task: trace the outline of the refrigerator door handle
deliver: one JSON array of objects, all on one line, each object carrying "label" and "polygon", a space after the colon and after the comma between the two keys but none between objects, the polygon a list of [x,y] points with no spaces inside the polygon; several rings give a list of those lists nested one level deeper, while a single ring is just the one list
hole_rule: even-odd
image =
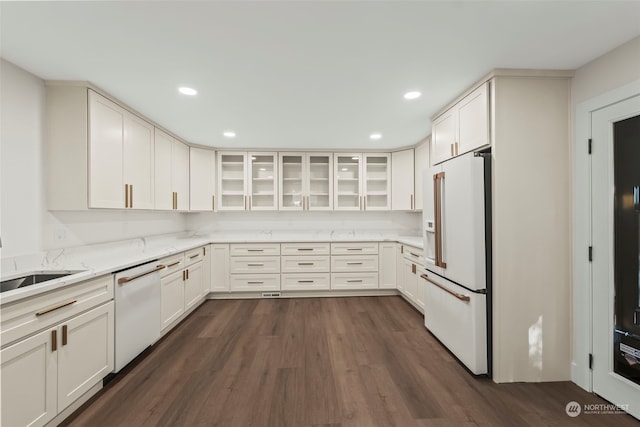
[{"label": "refrigerator door handle", "polygon": [[467,295],[461,294],[457,292],[453,291],[442,285],[430,279],[426,274],[422,274],[420,277],[430,283],[436,286],[460,300],[465,302],[469,302],[471,298]]},{"label": "refrigerator door handle", "polygon": [[441,172],[434,175],[434,199],[435,221],[435,265],[442,268],[446,268],[446,263],[443,261],[442,246],[443,241],[442,236],[442,192],[445,176],[445,172]]}]

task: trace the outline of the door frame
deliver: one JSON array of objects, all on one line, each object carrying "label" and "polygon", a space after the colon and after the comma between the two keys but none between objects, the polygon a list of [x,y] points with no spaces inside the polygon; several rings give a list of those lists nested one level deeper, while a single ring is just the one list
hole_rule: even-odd
[{"label": "door frame", "polygon": [[593,391],[592,372],[589,366],[589,355],[592,351],[592,266],[588,258],[588,249],[592,244],[591,191],[591,158],[588,152],[588,142],[591,137],[591,116],[593,112],[640,94],[640,79],[576,105],[574,119],[573,158],[573,194],[572,207],[573,211],[572,290],[572,342],[571,381],[589,392]]}]

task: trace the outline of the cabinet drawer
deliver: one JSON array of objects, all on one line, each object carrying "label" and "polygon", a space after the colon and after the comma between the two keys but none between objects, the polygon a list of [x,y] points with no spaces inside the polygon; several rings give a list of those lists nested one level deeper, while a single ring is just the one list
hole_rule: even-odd
[{"label": "cabinet drawer", "polygon": [[202,260],[204,257],[204,249],[205,248],[202,247],[195,249],[185,252],[184,257],[185,255],[185,266],[189,266],[197,262]]},{"label": "cabinet drawer", "polygon": [[230,287],[231,291],[269,291],[280,290],[280,274],[240,274],[238,275],[232,275],[230,279]]},{"label": "cabinet drawer", "polygon": [[253,244],[230,244],[230,256],[245,256],[268,255],[280,255],[280,244],[268,244],[270,243],[260,244],[257,243]]},{"label": "cabinet drawer", "polygon": [[162,278],[181,270],[185,267],[185,263],[184,254],[180,252],[180,254],[170,256],[159,260],[159,263],[165,265],[166,269],[160,270],[160,277]]},{"label": "cabinet drawer", "polygon": [[290,273],[288,274],[282,274],[281,281],[282,290],[330,290],[330,273]]},{"label": "cabinet drawer", "polygon": [[378,274],[374,273],[331,273],[331,289],[371,289],[378,288]]},{"label": "cabinet drawer", "polygon": [[282,256],[282,273],[314,272],[330,272],[330,256]]},{"label": "cabinet drawer", "polygon": [[330,255],[330,243],[285,243],[281,245],[281,255]]},{"label": "cabinet drawer", "polygon": [[0,342],[3,346],[40,330],[48,327],[110,300],[114,299],[114,280],[112,275],[107,275],[49,292],[40,295],[3,306],[0,317]]},{"label": "cabinet drawer", "polygon": [[347,256],[347,255],[331,256],[331,272],[378,272],[378,255]]},{"label": "cabinet drawer", "polygon": [[403,254],[404,258],[415,263],[422,265],[424,264],[423,255],[423,250],[421,249],[409,246],[403,245]]},{"label": "cabinet drawer", "polygon": [[378,254],[378,242],[355,242],[351,243],[331,243],[331,255],[344,255],[351,254],[349,255],[370,254]]},{"label": "cabinet drawer", "polygon": [[280,273],[280,257],[230,257],[230,271],[232,274],[255,273]]}]

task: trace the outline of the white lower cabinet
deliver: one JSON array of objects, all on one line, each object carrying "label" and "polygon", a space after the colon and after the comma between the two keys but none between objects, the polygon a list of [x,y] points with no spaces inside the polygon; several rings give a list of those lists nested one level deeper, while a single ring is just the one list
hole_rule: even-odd
[{"label": "white lower cabinet", "polygon": [[403,297],[424,313],[425,289],[425,281],[420,277],[424,269],[422,258],[423,251],[421,249],[405,245],[403,245],[402,252],[402,288],[398,287]]},{"label": "white lower cabinet", "polygon": [[378,288],[378,272],[371,272],[369,273],[331,273],[331,289],[374,289]]},{"label": "white lower cabinet", "polygon": [[231,281],[230,286],[232,291],[276,291],[280,290],[280,274],[235,274],[231,276]]},{"label": "white lower cabinet", "polygon": [[281,289],[284,290],[298,291],[317,290],[326,290],[330,289],[330,273],[310,273],[306,272],[304,273],[289,273],[281,275]]},{"label": "white lower cabinet", "polygon": [[204,290],[204,270],[207,246],[162,259],[161,263],[168,267],[161,271],[161,331],[164,331],[185,313],[198,304],[206,294]]},{"label": "white lower cabinet", "polygon": [[379,258],[378,254],[379,250],[377,242],[355,242],[353,243],[332,243],[331,248],[331,289],[374,289],[378,288],[378,262]]},{"label": "white lower cabinet", "polygon": [[396,289],[396,242],[383,242],[379,244],[379,288],[384,289]]},{"label": "white lower cabinet", "polygon": [[114,368],[114,302],[110,301],[87,312],[76,316],[5,348],[0,351],[0,365],[2,409],[1,421],[3,426],[39,426],[44,425],[105,377]]},{"label": "white lower cabinet", "polygon": [[184,282],[184,311],[188,310],[199,302],[203,295],[202,286],[203,278],[203,261],[199,261],[191,265],[186,270],[186,278]]},{"label": "white lower cabinet", "polygon": [[161,278],[161,331],[170,325],[184,313],[184,276],[183,271],[179,271]]},{"label": "white lower cabinet", "polygon": [[230,290],[243,292],[252,291],[280,291],[280,265],[281,261],[280,252],[280,243],[249,243],[247,244],[230,244],[229,252]]},{"label": "white lower cabinet", "polygon": [[418,278],[417,265],[409,260],[405,259],[403,261],[403,277],[404,287],[402,291],[405,296],[409,299],[413,301],[416,299],[417,288],[418,284]]},{"label": "white lower cabinet", "polygon": [[211,292],[230,292],[229,278],[229,257],[230,251],[229,244],[213,244],[210,246],[211,250],[210,257],[211,255]]}]

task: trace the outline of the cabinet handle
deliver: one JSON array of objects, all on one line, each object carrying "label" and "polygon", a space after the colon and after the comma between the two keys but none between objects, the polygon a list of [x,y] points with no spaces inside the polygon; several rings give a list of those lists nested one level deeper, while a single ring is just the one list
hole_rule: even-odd
[{"label": "cabinet handle", "polygon": [[181,263],[181,261],[177,261],[173,263],[167,265],[168,268],[175,266]]},{"label": "cabinet handle", "polygon": [[193,259],[199,257],[200,255],[201,254],[196,254],[191,256],[190,255],[189,259]]},{"label": "cabinet handle", "polygon": [[206,247],[203,247],[203,256],[206,256]]},{"label": "cabinet handle", "polygon": [[455,156],[454,155],[454,144],[450,144],[450,149],[451,157]]},{"label": "cabinet handle", "polygon": [[252,208],[252,196],[248,196],[248,202],[249,210],[253,209]]},{"label": "cabinet handle", "polygon": [[361,251],[364,249],[362,248],[347,248],[348,251]]},{"label": "cabinet handle", "polygon": [[410,206],[411,208],[409,209],[413,210],[415,209],[414,206],[414,196],[415,195],[411,194],[410,199]]},{"label": "cabinet handle", "polygon": [[187,268],[186,273],[186,279],[189,280],[189,271]]},{"label": "cabinet handle", "polygon": [[416,274],[417,270],[416,265],[414,264],[412,264],[412,273],[415,274]]},{"label": "cabinet handle", "polygon": [[313,251],[313,248],[297,248],[298,251]]},{"label": "cabinet handle", "polygon": [[312,280],[298,280],[298,283],[314,283],[314,281]]},{"label": "cabinet handle", "polygon": [[363,196],[364,203],[363,206],[363,210],[366,210],[367,208],[367,196]]},{"label": "cabinet handle", "polygon": [[264,250],[262,249],[247,249],[248,252],[261,252]]},{"label": "cabinet handle", "polygon": [[57,349],[57,329],[55,329],[51,331],[52,347],[52,352],[55,352]]},{"label": "cabinet handle", "polygon": [[176,190],[175,195],[175,209],[178,210],[178,204],[179,194]]},{"label": "cabinet handle", "polygon": [[186,270],[184,270],[182,271],[183,281],[186,281]]},{"label": "cabinet handle", "polygon": [[63,325],[62,328],[62,346],[63,346],[67,345],[68,335],[68,325]]},{"label": "cabinet handle", "polygon": [[265,282],[261,281],[249,281],[246,283],[251,284],[262,284]]},{"label": "cabinet handle", "polygon": [[409,254],[415,257],[419,257],[417,258],[421,257],[417,254],[410,252],[409,253]]},{"label": "cabinet handle", "polygon": [[212,195],[212,211],[216,210],[215,209],[215,195]]},{"label": "cabinet handle", "polygon": [[361,265],[364,263],[360,262],[347,262],[347,265]]},{"label": "cabinet handle", "polygon": [[459,155],[459,144],[457,141],[455,144],[455,154],[458,155]]},{"label": "cabinet handle", "polygon": [[312,262],[298,262],[299,267],[300,266],[307,265],[314,265],[314,263]]},{"label": "cabinet handle", "polygon": [[364,281],[361,279],[357,279],[359,280],[347,280],[348,283],[361,283]]},{"label": "cabinet handle", "polygon": [[253,264],[249,263],[251,264],[246,264],[250,267],[254,267],[263,266],[265,265],[261,263]]},{"label": "cabinet handle", "polygon": [[132,208],[133,208],[133,185],[130,185],[129,198],[130,196],[129,207]]},{"label": "cabinet handle", "polygon": [[470,297],[453,291],[438,283],[429,279],[427,275],[423,273],[420,277],[430,283],[440,288],[446,292],[452,295],[458,299],[466,302],[470,301]]},{"label": "cabinet handle", "polygon": [[125,184],[125,208],[129,208],[129,188],[128,184]]},{"label": "cabinet handle", "polygon": [[51,307],[50,307],[36,313],[36,316],[41,316],[43,315],[57,310],[73,304],[77,302],[77,300],[73,300]]},{"label": "cabinet handle", "polygon": [[155,272],[161,270],[165,268],[165,266],[161,264],[158,264],[154,269],[132,276],[119,278],[118,283],[119,285],[135,280],[139,278]]}]

